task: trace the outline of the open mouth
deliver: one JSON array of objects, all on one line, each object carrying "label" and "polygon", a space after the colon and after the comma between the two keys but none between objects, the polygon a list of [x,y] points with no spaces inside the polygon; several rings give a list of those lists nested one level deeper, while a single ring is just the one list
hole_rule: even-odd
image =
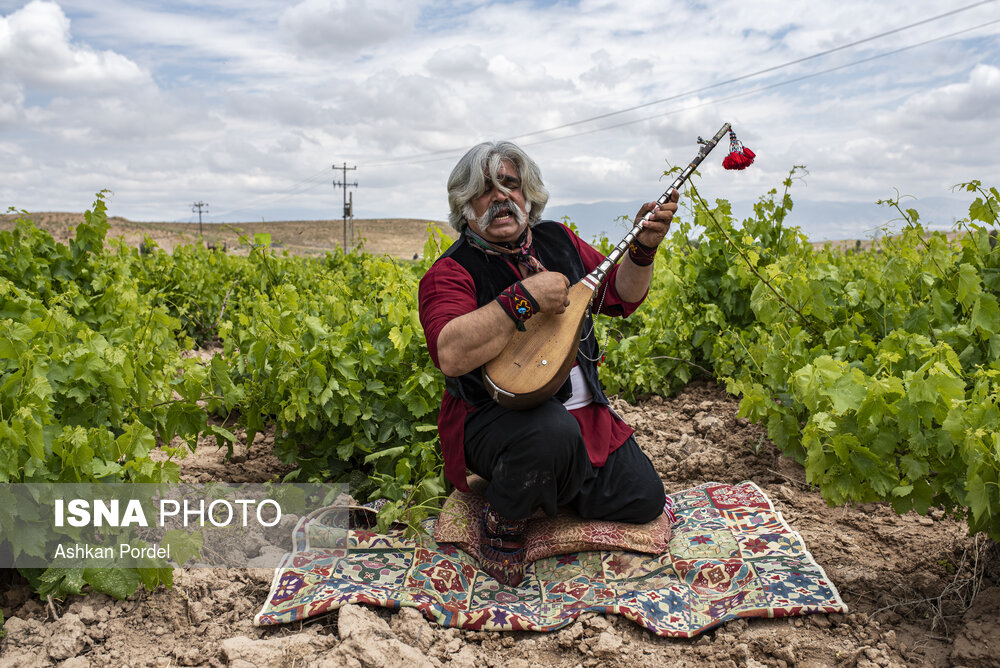
[{"label": "open mouth", "polygon": [[499,206],[491,218],[491,223],[505,221],[513,217],[513,213],[508,204],[504,204]]}]

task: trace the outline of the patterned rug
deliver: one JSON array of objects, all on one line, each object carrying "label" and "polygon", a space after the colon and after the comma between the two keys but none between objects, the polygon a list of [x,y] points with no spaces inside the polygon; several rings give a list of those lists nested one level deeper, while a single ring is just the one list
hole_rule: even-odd
[{"label": "patterned rug", "polygon": [[[586,611],[620,614],[659,636],[691,637],[737,617],[773,617],[848,611],[836,589],[763,492],[751,481],[735,485],[711,483],[671,495],[676,516],[667,553],[655,555],[618,551],[586,551],[540,559],[528,565],[525,580],[516,588],[503,586],[477,568],[477,561],[451,544],[405,538],[401,529],[387,535],[352,529],[346,536],[346,551],[329,540],[302,540],[310,531],[301,523],[297,534],[298,551],[287,555],[276,572],[269,596],[255,620],[256,625],[282,624],[318,615],[349,603],[363,603],[391,608],[416,607],[428,618],[444,626],[468,629],[549,631],[561,628]],[[433,535],[433,519],[424,526]]]}]

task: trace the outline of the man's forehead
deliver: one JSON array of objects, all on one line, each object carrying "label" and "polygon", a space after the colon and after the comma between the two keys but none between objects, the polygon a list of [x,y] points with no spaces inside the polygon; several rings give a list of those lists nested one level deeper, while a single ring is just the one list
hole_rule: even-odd
[{"label": "man's forehead", "polygon": [[[509,159],[504,158],[500,160],[500,165],[497,172],[497,176],[510,176],[519,177],[519,172],[516,165]],[[488,179],[492,178],[489,171],[488,165],[484,172],[484,176]]]}]

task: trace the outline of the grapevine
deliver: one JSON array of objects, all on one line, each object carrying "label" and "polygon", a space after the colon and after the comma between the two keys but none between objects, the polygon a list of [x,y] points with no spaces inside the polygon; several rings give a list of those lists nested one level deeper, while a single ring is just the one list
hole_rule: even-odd
[{"label": "grapevine", "polygon": [[[149,452],[158,447],[177,454],[177,442],[192,448],[206,434],[231,449],[237,438],[211,415],[243,427],[249,446],[259,431],[274,429],[276,455],[295,468],[289,480],[349,482],[356,498],[389,498],[382,524],[405,515],[408,507],[425,516],[446,492],[435,426],[444,380],[430,361],[416,311],[417,282],[442,249],[443,234],[431,229],[422,261],[414,262],[336,251],[321,259],[293,257],[259,246],[243,257],[192,246],[165,253],[147,239],[141,251],[107,240],[105,192],[100,194],[69,244],[57,244],[25,216],[0,236],[0,482],[177,481],[180,471],[173,455],[155,462]],[[740,398],[740,415],[762,423],[775,444],[798,461],[831,504],[888,500],[898,512],[940,507],[967,518],[971,531],[1000,536],[1000,258],[995,235],[1000,194],[976,180],[956,187],[975,196],[957,239],[924,230],[914,209],[902,209],[898,196],[885,202],[903,215],[904,227],[870,251],[815,249],[796,228],[787,225],[793,169],[780,195],[773,189],[758,201],[751,216],[736,225],[725,199],[710,204],[693,190],[690,220],[678,215],[677,231],[661,246],[647,303],[625,321],[596,324],[608,342],[601,380],[609,391],[630,398],[647,393],[672,394],[697,375],[714,377]],[[89,586],[120,597],[170,582],[171,571],[48,570],[26,572],[38,593],[60,597]],[[204,344],[221,350],[206,362],[181,354]],[[17,531],[4,530],[9,549],[24,550]]]}]

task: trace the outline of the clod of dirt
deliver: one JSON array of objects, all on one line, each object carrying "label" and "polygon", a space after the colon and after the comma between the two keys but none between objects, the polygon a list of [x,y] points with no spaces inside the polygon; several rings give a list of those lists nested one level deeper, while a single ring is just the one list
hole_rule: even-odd
[{"label": "clod of dirt", "polygon": [[599,657],[609,658],[615,656],[621,649],[623,642],[621,638],[616,635],[610,630],[606,630],[599,635],[597,641],[593,647],[594,654]]},{"label": "clod of dirt", "polygon": [[49,657],[56,661],[61,661],[78,655],[92,641],[86,634],[85,626],[77,614],[67,614],[53,625],[51,631],[52,638],[47,647]]},{"label": "clod of dirt", "polygon": [[430,622],[424,618],[422,614],[414,608],[404,607],[399,610],[397,614],[392,617],[390,624],[392,630],[400,640],[425,652],[429,650],[435,639],[435,634]]},{"label": "clod of dirt", "polygon": [[342,642],[330,658],[334,660],[330,665],[359,665],[368,668],[394,668],[405,665],[409,668],[434,668],[434,664],[418,649],[402,642],[394,635],[388,623],[372,611],[360,605],[347,605],[339,609],[338,624],[338,633]]},{"label": "clod of dirt", "polygon": [[308,633],[263,640],[257,640],[244,636],[239,636],[226,639],[221,642],[223,656],[228,663],[229,668],[259,668],[267,666],[293,665],[328,649],[333,643],[332,639]]},{"label": "clod of dirt", "polygon": [[721,420],[715,416],[699,414],[695,419],[695,430],[700,434],[708,434],[717,429],[721,428],[722,424]]},{"label": "clod of dirt", "polygon": [[964,625],[956,635],[950,660],[957,665],[1000,667],[1000,615],[1000,587],[995,586],[980,592],[963,618]]}]

